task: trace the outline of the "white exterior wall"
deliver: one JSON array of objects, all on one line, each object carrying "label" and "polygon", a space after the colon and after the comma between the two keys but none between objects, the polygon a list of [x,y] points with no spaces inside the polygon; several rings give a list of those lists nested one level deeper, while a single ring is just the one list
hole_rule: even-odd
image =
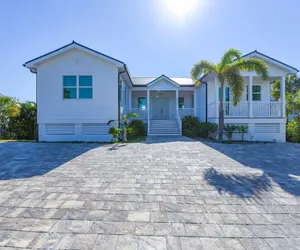
[{"label": "white exterior wall", "polygon": [[[261,118],[256,117],[250,118],[246,117],[244,118],[225,118],[225,124],[248,125],[248,133],[245,137],[246,140],[255,141],[267,141],[286,142],[286,119],[284,118],[265,117]],[[246,95],[247,91],[246,87],[249,82],[249,76],[253,77],[252,85],[261,85],[261,101],[253,101],[253,103],[266,102],[270,102],[271,93],[270,92],[270,82],[274,79],[281,79],[281,77],[285,77],[288,72],[272,64],[268,63],[269,73],[270,79],[266,81],[263,80],[253,72],[242,72],[241,74],[244,78],[245,89],[242,98],[240,102],[247,101]],[[207,82],[208,92],[208,122],[218,123],[218,117],[216,105],[216,101],[218,97],[218,91],[216,91],[215,80],[211,80]],[[236,133],[233,138],[234,139],[241,140],[241,135]],[[229,100],[232,101],[232,93]],[[216,85],[220,86],[219,81]],[[229,87],[228,86],[225,82],[225,87]]]},{"label": "white exterior wall", "polygon": [[206,84],[203,84],[203,83],[197,88],[196,89],[196,105],[195,103],[196,109],[196,115],[201,122],[205,122],[206,120]]},{"label": "white exterior wall", "polygon": [[[37,71],[37,100],[38,114],[39,136],[39,141],[110,141],[111,137],[107,132],[108,128],[105,124],[110,120],[116,120],[118,117],[118,71],[116,66],[110,63],[81,51],[74,49],[45,62],[38,66]],[[63,75],[78,75],[81,74],[93,75],[93,99],[63,99]],[[47,135],[47,124],[56,124],[60,125],[67,124],[74,126],[73,133],[69,131],[65,134],[62,132],[51,132]]]}]

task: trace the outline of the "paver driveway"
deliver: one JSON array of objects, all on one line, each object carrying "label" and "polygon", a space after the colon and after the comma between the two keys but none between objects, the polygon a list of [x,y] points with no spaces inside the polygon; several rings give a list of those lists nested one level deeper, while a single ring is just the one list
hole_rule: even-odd
[{"label": "paver driveway", "polygon": [[0,246],[16,248],[101,249],[290,249],[300,249],[300,187],[299,183],[300,169],[300,145],[286,144],[268,144],[234,145],[211,143],[203,143],[181,138],[177,141],[169,138],[153,138],[144,143],[115,146],[108,145],[84,144],[2,143],[0,149]]}]

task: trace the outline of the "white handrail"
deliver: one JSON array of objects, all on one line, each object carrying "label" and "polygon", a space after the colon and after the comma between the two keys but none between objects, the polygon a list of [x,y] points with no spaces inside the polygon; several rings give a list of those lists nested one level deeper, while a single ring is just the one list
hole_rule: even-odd
[{"label": "white handrail", "polygon": [[181,136],[182,134],[182,121],[179,114],[179,110],[177,110],[176,114],[176,118],[179,126],[180,134]]}]

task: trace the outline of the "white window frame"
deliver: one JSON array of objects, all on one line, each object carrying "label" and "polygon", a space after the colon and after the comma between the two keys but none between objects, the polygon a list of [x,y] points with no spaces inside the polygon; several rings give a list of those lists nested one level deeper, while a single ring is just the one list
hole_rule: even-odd
[{"label": "white window frame", "polygon": [[[261,84],[255,84],[253,85],[252,86],[252,101],[261,101],[262,99],[262,88]],[[246,100],[249,101],[249,85],[247,85],[246,96]],[[253,97],[254,94],[260,94],[260,100],[254,100]],[[258,92],[254,92],[253,89],[254,85],[255,87],[258,86],[260,87],[260,91]]]},{"label": "white window frame", "polygon": [[[93,90],[94,84],[94,74],[88,73],[80,73],[82,74],[75,73],[77,74],[71,73],[65,73],[61,75],[62,87],[62,99],[65,100],[90,100],[94,99],[94,94]],[[79,77],[81,76],[91,76],[92,78],[92,86],[79,86]],[[92,98],[79,98],[79,89],[81,88],[91,88],[92,90]],[[64,88],[76,88],[76,98],[64,98]],[[75,76],[76,78],[76,86],[64,86],[64,76]]]}]

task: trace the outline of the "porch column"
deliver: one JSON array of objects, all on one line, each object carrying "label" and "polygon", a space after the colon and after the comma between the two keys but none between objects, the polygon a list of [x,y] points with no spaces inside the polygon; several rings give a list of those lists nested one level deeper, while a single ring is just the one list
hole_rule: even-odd
[{"label": "porch column", "polygon": [[281,77],[280,88],[280,92],[281,108],[281,117],[285,118],[286,116],[286,107],[285,109],[286,105],[285,92],[285,76],[283,76]]},{"label": "porch column", "polygon": [[253,104],[252,95],[253,97],[252,93],[253,77],[254,76],[249,76],[248,92],[248,96],[249,108],[249,117],[252,118],[253,116]]},{"label": "porch column", "polygon": [[215,107],[216,117],[218,120],[219,116],[219,85],[217,81],[217,80],[216,76],[214,80],[215,86],[215,102],[216,106]]},{"label": "porch column", "polygon": [[146,102],[147,106],[146,104],[147,112],[147,117],[149,121],[150,117],[150,90],[147,90],[147,98]]},{"label": "porch column", "polygon": [[133,90],[129,89],[129,96],[128,100],[129,104],[128,103],[129,112],[131,112],[132,104],[132,91]]},{"label": "porch column", "polygon": [[194,89],[193,94],[194,104],[193,109],[194,107],[194,116],[197,116],[197,104],[196,106],[197,102],[196,89]]},{"label": "porch column", "polygon": [[177,116],[177,115],[179,112],[178,100],[179,92],[178,94],[178,89],[176,89],[176,99],[175,97],[176,101],[176,118]]}]

